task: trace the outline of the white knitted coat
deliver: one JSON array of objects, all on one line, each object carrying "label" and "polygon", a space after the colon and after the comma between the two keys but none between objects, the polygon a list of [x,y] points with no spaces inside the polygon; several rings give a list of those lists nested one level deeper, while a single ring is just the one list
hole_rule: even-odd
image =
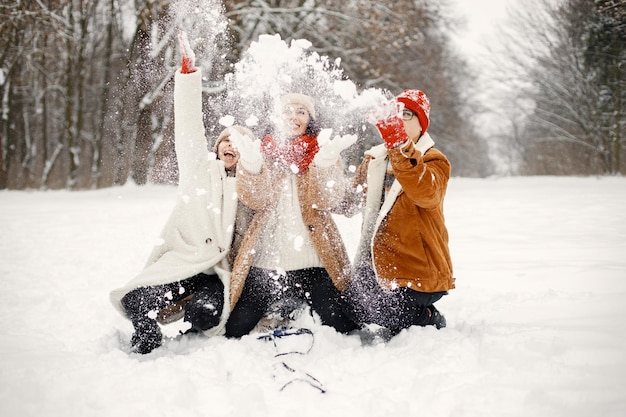
[{"label": "white knitted coat", "polygon": [[[176,204],[161,234],[161,241],[153,250],[143,271],[122,287],[112,291],[110,295],[111,302],[126,317],[121,300],[127,293],[138,287],[167,284],[191,277],[201,272],[218,274],[225,287],[224,300],[229,300],[230,272],[226,257],[231,245],[237,208],[237,201],[235,177],[228,177],[221,161],[210,158],[202,119],[201,70],[188,74],[182,74],[178,70],[175,76],[175,146],[179,169],[179,179]],[[208,335],[221,333],[229,312],[229,305],[226,301],[220,324],[204,333]]]}]

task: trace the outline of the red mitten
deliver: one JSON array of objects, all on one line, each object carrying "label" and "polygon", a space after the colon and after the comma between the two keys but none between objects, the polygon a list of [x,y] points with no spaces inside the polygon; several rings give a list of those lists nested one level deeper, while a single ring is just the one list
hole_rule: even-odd
[{"label": "red mitten", "polygon": [[384,141],[387,149],[392,149],[406,143],[409,138],[404,128],[403,120],[397,115],[393,115],[383,120],[377,121],[376,126]]},{"label": "red mitten", "polygon": [[182,55],[181,74],[187,74],[192,73],[196,71],[195,62],[195,54],[191,48],[185,32],[180,31],[178,36],[180,45],[182,50]]}]

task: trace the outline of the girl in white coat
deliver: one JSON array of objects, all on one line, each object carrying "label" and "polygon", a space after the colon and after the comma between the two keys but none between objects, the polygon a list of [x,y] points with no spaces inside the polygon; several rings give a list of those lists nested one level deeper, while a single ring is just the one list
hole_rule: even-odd
[{"label": "girl in white coat", "polygon": [[[236,251],[237,237],[251,215],[238,203],[234,173],[239,154],[227,144],[232,129],[237,129],[239,134],[251,134],[248,129],[233,126],[225,130],[218,139],[215,150],[220,159],[211,158],[207,145],[202,117],[201,70],[193,68],[192,54],[183,40],[183,68],[175,74],[175,146],[179,169],[177,202],[161,234],[160,244],[154,248],[143,271],[124,286],[111,292],[111,301],[121,314],[131,320],[135,331],[131,340],[132,350],[145,355],[162,344],[162,335],[158,322],[168,322],[183,315],[193,331],[202,331],[209,335],[222,333],[229,311],[229,305],[230,271],[234,257],[228,254]],[[173,306],[178,314],[172,315]]]}]

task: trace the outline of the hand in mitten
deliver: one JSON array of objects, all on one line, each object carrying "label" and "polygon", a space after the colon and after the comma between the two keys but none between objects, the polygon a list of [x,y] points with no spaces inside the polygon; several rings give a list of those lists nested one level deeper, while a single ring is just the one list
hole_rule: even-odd
[{"label": "hand in mitten", "polygon": [[393,100],[382,103],[380,107],[376,109],[367,116],[367,121],[375,125],[382,137],[387,148],[390,149],[400,146],[409,139],[404,128],[404,123],[400,115],[404,105]]},{"label": "hand in mitten", "polygon": [[185,32],[180,31],[178,35],[179,43],[181,47],[182,52],[182,56],[181,73],[186,74],[192,73],[196,71],[195,62],[195,54],[191,48]]},{"label": "hand in mitten", "polygon": [[384,141],[387,149],[393,149],[405,143],[409,140],[408,136],[404,128],[404,124],[400,116],[395,115],[383,120],[376,124],[376,126]]},{"label": "hand in mitten", "polygon": [[249,172],[255,174],[260,173],[262,166],[262,158],[260,148],[261,142],[258,140],[254,140],[247,135],[243,135],[235,129],[230,128],[230,138],[231,142],[238,151],[240,155],[240,161],[243,167]]},{"label": "hand in mitten", "polygon": [[[320,148],[317,154],[315,155],[314,160],[315,165],[319,167],[328,167],[334,164],[338,159],[342,151],[346,149],[357,141],[357,135],[345,135],[341,136],[337,135],[332,139],[327,138],[323,131],[318,137],[318,141]],[[328,136],[333,132],[329,128],[328,132]]]},{"label": "hand in mitten", "polygon": [[394,99],[383,101],[373,109],[366,115],[366,120],[371,124],[375,125],[381,121],[386,119],[394,115],[401,113],[403,104],[399,103]]}]

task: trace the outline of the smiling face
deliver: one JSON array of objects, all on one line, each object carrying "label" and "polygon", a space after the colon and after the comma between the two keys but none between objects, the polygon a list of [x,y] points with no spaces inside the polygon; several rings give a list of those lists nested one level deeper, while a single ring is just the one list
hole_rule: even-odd
[{"label": "smiling face", "polygon": [[217,158],[223,162],[226,170],[230,170],[235,168],[240,156],[238,151],[234,149],[231,143],[230,139],[227,138],[222,140],[219,144],[217,148]]},{"label": "smiling face", "polygon": [[283,110],[284,126],[284,132],[286,136],[292,138],[304,135],[311,119],[309,112],[303,104],[292,103],[284,106]]}]

